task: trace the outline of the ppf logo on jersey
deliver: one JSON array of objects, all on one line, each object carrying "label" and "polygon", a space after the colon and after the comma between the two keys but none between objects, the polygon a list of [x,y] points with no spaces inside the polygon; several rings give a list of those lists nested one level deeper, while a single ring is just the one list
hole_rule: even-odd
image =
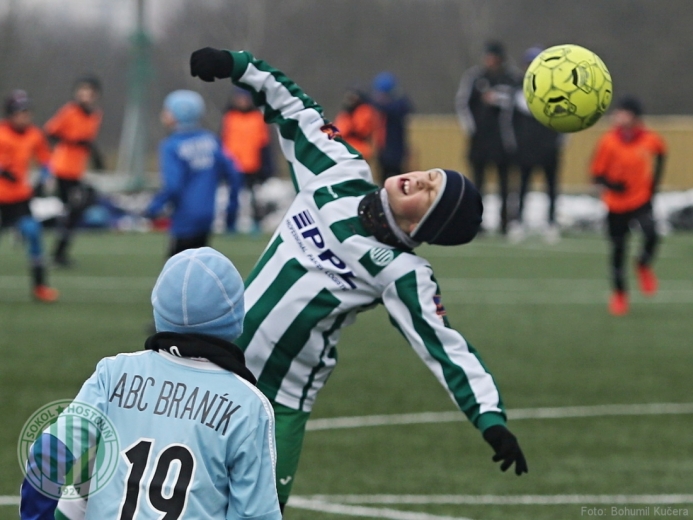
[{"label": "ppf logo on jersey", "polygon": [[40,493],[54,499],[73,499],[84,498],[102,489],[114,474],[119,460],[119,443],[114,426],[107,416],[91,405],[71,400],[58,400],[44,406],[32,414],[22,428],[18,445],[18,459],[26,480]]},{"label": "ppf logo on jersey", "polygon": [[[292,233],[302,249],[317,268],[321,270],[337,284],[344,289],[356,289],[357,287],[354,281],[355,275],[349,268],[346,263],[327,247],[325,240],[314,219],[309,210],[305,210],[292,216],[287,222]],[[312,253],[308,252],[305,245],[299,237],[299,233],[302,238],[310,242],[319,252],[316,258]],[[291,221],[292,219],[298,229],[298,233],[294,230]],[[334,269],[336,273],[330,271]]]}]

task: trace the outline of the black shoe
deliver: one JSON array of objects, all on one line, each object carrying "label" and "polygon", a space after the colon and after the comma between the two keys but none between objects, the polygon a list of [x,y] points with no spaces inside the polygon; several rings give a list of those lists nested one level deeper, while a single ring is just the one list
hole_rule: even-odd
[{"label": "black shoe", "polygon": [[63,255],[53,257],[53,266],[60,268],[65,268],[67,269],[75,267],[75,262],[71,259],[64,255]]}]

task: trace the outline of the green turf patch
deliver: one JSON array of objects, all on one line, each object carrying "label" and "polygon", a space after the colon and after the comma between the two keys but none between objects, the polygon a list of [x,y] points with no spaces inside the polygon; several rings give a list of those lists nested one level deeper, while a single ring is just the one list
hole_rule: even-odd
[{"label": "green turf patch", "polygon": [[[473,343],[499,383],[508,409],[692,401],[690,369],[693,359],[693,236],[667,236],[656,267],[663,291],[651,301],[634,294],[631,314],[617,320],[605,312],[608,293],[606,244],[600,236],[566,238],[554,248],[532,240],[517,247],[486,237],[462,248],[422,248],[418,253],[432,261],[451,323]],[[486,494],[509,495],[597,494],[659,494],[692,493],[693,453],[690,442],[693,414],[559,419],[530,419],[508,423],[527,453],[530,473],[520,478],[502,473],[490,460],[491,450],[469,423],[399,425],[309,432],[294,490],[297,495],[332,494]],[[62,301],[52,306],[32,303],[23,251],[4,237],[0,245],[0,415],[0,495],[17,495],[21,475],[16,459],[16,441],[23,422],[36,408],[52,400],[74,396],[101,357],[141,349],[151,320],[150,291],[165,259],[165,235],[114,234],[81,234],[75,248],[76,269],[50,272],[52,282],[61,291]],[[395,329],[391,327],[382,308],[359,315],[356,327],[346,328],[339,346],[339,365],[318,400],[313,418],[455,410],[451,400]],[[480,520],[582,518],[579,505],[397,505],[381,507]],[[215,237],[212,244],[235,261],[242,274],[247,275],[270,238]],[[340,518],[326,513],[289,509],[286,519]],[[17,518],[14,506],[1,506],[0,518]]]}]

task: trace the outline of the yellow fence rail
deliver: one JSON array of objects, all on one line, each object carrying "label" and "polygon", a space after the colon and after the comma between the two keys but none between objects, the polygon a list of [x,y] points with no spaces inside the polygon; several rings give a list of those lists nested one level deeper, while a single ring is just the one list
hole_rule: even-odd
[{"label": "yellow fence rail", "polygon": [[[411,118],[410,132],[411,156],[410,169],[425,169],[435,167],[443,167],[468,172],[469,168],[466,159],[466,149],[467,139],[458,126],[457,119],[451,115],[417,115]],[[667,143],[669,149],[662,190],[685,190],[693,188],[693,116],[652,116],[645,119],[647,125],[661,134]],[[578,192],[587,191],[589,184],[588,166],[596,143],[600,135],[609,128],[606,120],[587,130],[573,134],[568,134],[562,155],[560,174],[561,190],[569,192]],[[536,175],[539,182],[541,175]]]}]

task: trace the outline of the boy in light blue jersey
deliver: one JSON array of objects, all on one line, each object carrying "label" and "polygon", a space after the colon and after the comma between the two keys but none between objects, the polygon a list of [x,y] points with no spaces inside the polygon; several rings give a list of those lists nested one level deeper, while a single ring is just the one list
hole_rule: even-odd
[{"label": "boy in light blue jersey", "polygon": [[[122,354],[100,360],[93,375],[87,380],[74,401],[97,409],[113,427],[120,447],[114,472],[94,493],[81,492],[88,501],[64,499],[59,503],[26,479],[22,485],[21,520],[81,518],[86,509],[86,519],[158,519],[163,517],[180,519],[277,520],[281,518],[275,482],[274,416],[269,401],[255,388],[255,379],[246,367],[242,351],[231,342],[241,334],[244,311],[242,279],[231,262],[217,251],[207,247],[181,252],[168,260],[153,289],[152,298],[157,333],[147,340],[144,351]],[[31,449],[26,475],[47,474],[46,467],[53,469],[49,480],[59,486],[74,480],[75,467],[87,467],[94,473],[108,456],[98,451],[104,446],[96,441],[75,443],[75,429],[63,412]],[[81,439],[91,438],[83,431]],[[73,434],[56,435],[67,430]],[[79,461],[90,458],[88,465]]]},{"label": "boy in light blue jersey", "polygon": [[186,249],[204,247],[208,244],[214,218],[217,187],[222,182],[226,182],[229,189],[228,213],[235,215],[237,211],[239,186],[242,180],[233,162],[223,152],[218,137],[208,130],[200,128],[200,122],[205,110],[204,99],[197,92],[186,90],[176,90],[166,97],[161,117],[162,123],[172,134],[160,143],[159,155],[162,189],[155,195],[144,215],[154,219],[168,206],[172,208],[169,257]]}]

